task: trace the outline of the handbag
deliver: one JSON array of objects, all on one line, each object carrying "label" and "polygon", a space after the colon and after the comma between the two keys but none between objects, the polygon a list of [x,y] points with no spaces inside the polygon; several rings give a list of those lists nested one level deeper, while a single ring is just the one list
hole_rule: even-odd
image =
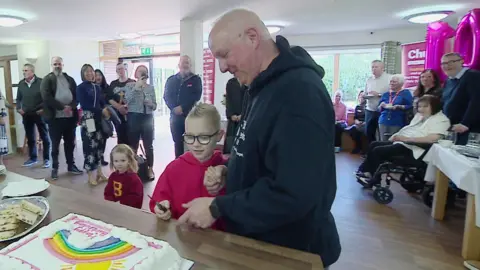
[{"label": "handbag", "polygon": [[108,137],[112,137],[114,132],[114,127],[112,122],[104,118],[102,118],[101,122],[101,126],[103,134],[107,136]]},{"label": "handbag", "polygon": [[139,144],[139,147],[142,153],[143,154],[137,155],[136,154],[136,158],[138,166],[138,171],[137,173],[142,182],[147,182],[152,180],[149,177],[149,173],[148,169],[147,160],[146,156],[145,151],[142,144]]}]

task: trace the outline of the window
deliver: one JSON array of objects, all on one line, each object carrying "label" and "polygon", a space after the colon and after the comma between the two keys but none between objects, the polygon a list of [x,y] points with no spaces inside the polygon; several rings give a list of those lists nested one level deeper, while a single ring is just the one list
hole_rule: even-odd
[{"label": "window", "polygon": [[366,81],[371,74],[371,62],[374,60],[381,59],[381,53],[380,48],[375,48],[373,49],[365,49],[334,51],[314,51],[310,53],[315,62],[320,65],[325,69],[325,76],[323,80],[331,96],[337,90],[342,90],[343,94],[343,100],[350,109],[356,106],[356,99],[359,91],[364,90]]},{"label": "window", "polygon": [[371,62],[380,58],[380,53],[370,52],[365,53],[350,53],[340,54],[339,58],[339,87],[343,92],[343,98],[346,103],[352,107],[356,105],[356,100],[358,92],[365,89],[366,81],[371,75]]},{"label": "window", "polygon": [[323,81],[327,89],[331,94],[333,90],[334,74],[334,54],[323,54],[319,53],[319,54],[312,53],[311,55],[315,62],[324,68],[325,72],[325,77],[324,75]]}]

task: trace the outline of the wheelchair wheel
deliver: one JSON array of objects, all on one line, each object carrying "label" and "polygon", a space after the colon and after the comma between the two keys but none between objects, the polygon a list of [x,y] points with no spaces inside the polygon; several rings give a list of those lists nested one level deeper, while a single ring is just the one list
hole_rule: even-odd
[{"label": "wheelchair wheel", "polygon": [[[427,185],[429,186],[425,186],[425,188],[423,192],[422,193],[422,199],[425,205],[426,205],[430,208],[432,207],[434,195],[435,185]],[[447,194],[447,199],[446,206],[449,207],[454,207],[457,195],[457,192],[449,187]]]},{"label": "wheelchair wheel", "polygon": [[388,204],[393,201],[393,195],[392,191],[388,188],[383,187],[379,187],[375,189],[373,193],[373,196],[376,201],[381,204]]},{"label": "wheelchair wheel", "polygon": [[432,207],[434,194],[434,185],[428,185],[427,187],[426,185],[422,193],[422,199],[425,205],[429,207],[430,208]]}]

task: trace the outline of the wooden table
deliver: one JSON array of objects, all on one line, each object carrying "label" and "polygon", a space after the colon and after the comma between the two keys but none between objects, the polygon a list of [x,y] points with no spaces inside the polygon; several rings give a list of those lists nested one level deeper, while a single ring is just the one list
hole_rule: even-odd
[{"label": "wooden table", "polygon": [[[320,256],[295,250],[276,246],[238,236],[216,231],[188,229],[182,226],[177,226],[175,221],[165,222],[158,219],[151,213],[85,195],[72,190],[52,185],[49,189],[40,194],[48,199],[51,209],[41,227],[70,213],[75,213],[103,221],[117,226],[124,227],[142,234],[166,241],[172,245],[182,257],[195,261],[194,269],[220,269],[224,270],[235,269],[254,269],[271,270],[289,269],[293,270],[310,269],[323,269]],[[1,249],[11,243],[0,243]]]},{"label": "wooden table", "polygon": [[[467,163],[468,159],[462,155],[451,150],[435,144],[430,150],[425,159],[429,161],[429,166],[434,166],[427,169],[427,178],[430,169],[435,168],[435,184],[434,197],[432,206],[431,215],[435,220],[443,220],[445,216],[445,210],[447,199],[447,195],[449,187],[449,181],[451,180],[455,183],[457,187],[467,192],[467,203],[465,223],[462,250],[462,257],[466,260],[480,261],[480,229],[476,224],[476,215],[475,196],[480,196],[480,194],[476,194],[476,188],[475,181],[480,181],[480,178],[476,177],[476,171],[469,173],[465,166],[469,168],[477,165],[473,163],[463,166],[462,163]],[[463,175],[461,178],[457,172],[460,171]]]}]

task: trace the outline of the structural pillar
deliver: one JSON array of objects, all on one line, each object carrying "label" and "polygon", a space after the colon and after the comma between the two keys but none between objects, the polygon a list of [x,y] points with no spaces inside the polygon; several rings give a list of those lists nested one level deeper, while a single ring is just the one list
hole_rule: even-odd
[{"label": "structural pillar", "polygon": [[389,74],[394,74],[401,73],[401,49],[400,42],[392,41],[387,41],[382,43],[381,48],[381,53],[382,61],[384,62],[385,66],[385,71]]},{"label": "structural pillar", "polygon": [[181,55],[187,55],[191,58],[192,62],[192,72],[199,75],[203,80],[203,22],[198,20],[191,20],[185,19],[180,21],[180,51]]}]

